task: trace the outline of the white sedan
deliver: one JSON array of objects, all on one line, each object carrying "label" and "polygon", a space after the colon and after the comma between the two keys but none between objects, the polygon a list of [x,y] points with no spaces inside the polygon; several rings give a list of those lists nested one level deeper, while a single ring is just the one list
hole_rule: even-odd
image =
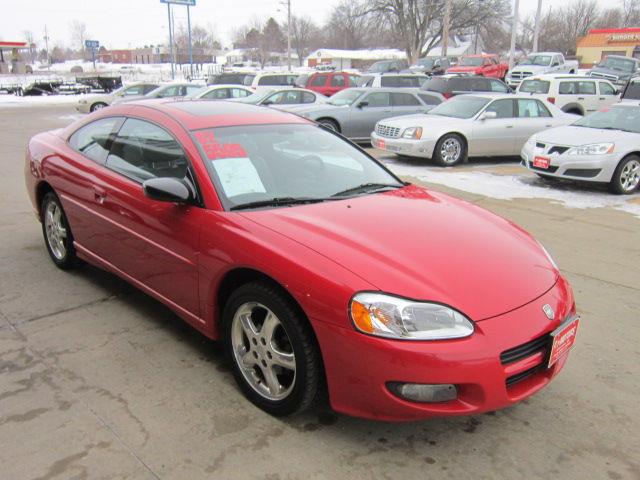
[{"label": "white sedan", "polygon": [[521,155],[525,167],[541,176],[595,182],[608,183],[613,193],[628,194],[638,191],[640,183],[640,105],[628,103],[621,103],[604,109],[582,118],[568,126],[551,129],[532,136],[523,147]]},{"label": "white sedan", "polygon": [[219,84],[204,87],[194,92],[186,97],[188,99],[198,99],[221,100],[241,98],[247,97],[255,93],[251,88],[241,85],[231,84],[227,85]]},{"label": "white sedan", "polygon": [[404,156],[429,158],[444,166],[451,166],[465,161],[467,157],[494,156],[514,156],[519,154],[522,147],[532,134],[546,129],[571,123],[580,117],[565,113],[550,103],[524,95],[502,94],[474,94],[457,96],[432,109],[429,113],[390,118],[379,121],[371,135],[371,143],[374,147]]}]

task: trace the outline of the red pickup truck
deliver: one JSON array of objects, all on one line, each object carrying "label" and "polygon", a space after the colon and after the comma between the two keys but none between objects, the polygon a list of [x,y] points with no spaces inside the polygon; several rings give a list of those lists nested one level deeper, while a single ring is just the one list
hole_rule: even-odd
[{"label": "red pickup truck", "polygon": [[448,68],[445,73],[460,73],[473,74],[488,77],[504,79],[509,68],[507,63],[501,63],[497,55],[467,55],[462,57],[456,66]]}]

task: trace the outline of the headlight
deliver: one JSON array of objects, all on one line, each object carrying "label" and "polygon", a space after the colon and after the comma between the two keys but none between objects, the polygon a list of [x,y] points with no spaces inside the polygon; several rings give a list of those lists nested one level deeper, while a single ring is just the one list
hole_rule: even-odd
[{"label": "headlight", "polygon": [[355,295],[352,299],[350,305],[350,315],[356,329],[361,332],[372,335],[388,338],[410,340],[435,340],[467,337],[473,333],[474,329],[472,322],[459,312],[449,307],[440,304],[424,302],[417,302],[385,294],[363,292]]},{"label": "headlight", "polygon": [[535,136],[531,136],[527,141],[525,145],[530,148],[534,147],[537,142],[536,141]]},{"label": "headlight", "polygon": [[422,134],[422,128],[420,127],[409,127],[404,130],[402,134],[402,138],[415,139],[420,139]]},{"label": "headlight", "polygon": [[612,153],[614,151],[615,143],[599,143],[597,144],[590,144],[577,147],[573,147],[566,152],[567,155],[599,155]]},{"label": "headlight", "polygon": [[553,266],[556,270],[560,270],[559,269],[557,264],[546,248],[539,242],[538,243],[539,245],[544,252],[546,256],[549,261]]}]

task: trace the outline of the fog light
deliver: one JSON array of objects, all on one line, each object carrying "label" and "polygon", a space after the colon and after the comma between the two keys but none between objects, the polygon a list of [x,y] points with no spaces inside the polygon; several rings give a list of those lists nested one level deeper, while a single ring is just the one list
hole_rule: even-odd
[{"label": "fog light", "polygon": [[457,389],[455,385],[449,384],[416,384],[391,382],[386,385],[393,393],[406,400],[423,403],[436,403],[454,400],[457,398]]}]

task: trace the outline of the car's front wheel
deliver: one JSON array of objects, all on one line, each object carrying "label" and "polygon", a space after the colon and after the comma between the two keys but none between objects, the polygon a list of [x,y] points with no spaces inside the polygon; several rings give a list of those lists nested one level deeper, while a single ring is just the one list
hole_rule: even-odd
[{"label": "car's front wheel", "polygon": [[613,192],[619,194],[630,194],[637,190],[640,184],[640,157],[635,155],[630,155],[623,159],[618,165],[611,179],[610,186]]},{"label": "car's front wheel", "polygon": [[92,104],[90,108],[91,113],[92,112],[103,109],[104,108],[108,105],[107,104],[103,102],[97,102],[93,104]]},{"label": "car's front wheel", "polygon": [[225,307],[223,316],[227,354],[232,365],[234,377],[244,394],[258,407],[275,416],[285,416],[308,409],[318,398],[322,383],[322,370],[319,349],[309,325],[298,308],[282,292],[266,283],[255,282],[239,287],[230,297]]},{"label": "car's front wheel", "polygon": [[66,216],[59,199],[54,192],[50,191],[43,198],[40,211],[41,215],[42,230],[47,250],[53,262],[61,269],[70,269],[77,265],[78,261],[73,243],[73,236]]},{"label": "car's front wheel", "polygon": [[460,135],[451,133],[445,135],[439,139],[436,145],[434,153],[434,160],[439,164],[443,166],[453,166],[464,160],[466,153],[466,144]]}]

